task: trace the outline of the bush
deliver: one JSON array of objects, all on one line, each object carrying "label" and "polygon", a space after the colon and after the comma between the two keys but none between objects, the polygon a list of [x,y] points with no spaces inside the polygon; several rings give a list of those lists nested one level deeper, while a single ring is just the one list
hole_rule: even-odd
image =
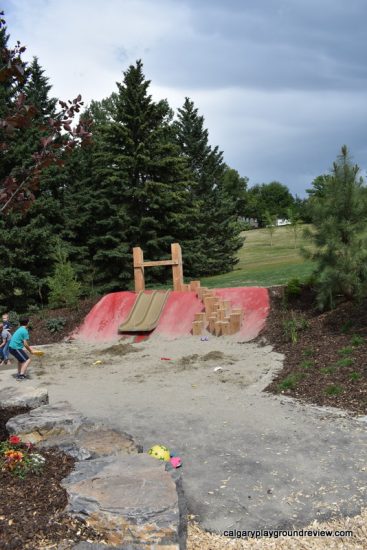
[{"label": "bush", "polygon": [[46,326],[48,330],[52,333],[60,332],[64,327],[66,323],[66,319],[62,317],[57,317],[55,318],[51,318],[46,321]]}]

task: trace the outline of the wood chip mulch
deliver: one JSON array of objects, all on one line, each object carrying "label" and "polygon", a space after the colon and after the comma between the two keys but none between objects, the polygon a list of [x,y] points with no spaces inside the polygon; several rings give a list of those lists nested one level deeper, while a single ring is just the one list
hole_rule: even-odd
[{"label": "wood chip mulch", "polygon": [[319,405],[337,407],[356,414],[367,415],[367,299],[359,304],[342,301],[335,310],[321,313],[314,306],[314,296],[310,290],[304,289],[300,297],[284,299],[281,289],[272,292],[271,310],[266,327],[259,340],[271,344],[275,350],[285,355],[284,366],[265,391],[289,395]]},{"label": "wood chip mulch", "polygon": [[[67,501],[66,491],[60,486],[60,481],[71,472],[75,463],[74,459],[55,449],[37,451],[46,458],[45,466],[41,474],[28,473],[23,480],[7,471],[0,471],[0,550],[39,550],[49,548],[61,548],[66,550],[72,548],[77,542],[85,540],[103,542],[102,537],[81,521],[70,518],[64,512]],[[24,413],[28,409],[0,409],[0,441],[5,441],[8,437],[5,427],[6,422],[15,415]]]}]

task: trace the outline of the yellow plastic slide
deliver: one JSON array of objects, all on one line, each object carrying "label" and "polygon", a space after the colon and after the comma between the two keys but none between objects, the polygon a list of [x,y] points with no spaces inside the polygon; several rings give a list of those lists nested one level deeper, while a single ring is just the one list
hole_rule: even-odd
[{"label": "yellow plastic slide", "polygon": [[155,291],[147,292],[141,291],[138,295],[131,311],[124,323],[119,326],[119,332],[144,332],[153,330],[157,325],[170,291]]}]

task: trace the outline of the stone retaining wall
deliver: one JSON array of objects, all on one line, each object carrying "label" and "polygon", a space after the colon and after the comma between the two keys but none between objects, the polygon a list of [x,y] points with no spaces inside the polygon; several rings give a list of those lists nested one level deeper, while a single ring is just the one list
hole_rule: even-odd
[{"label": "stone retaining wall", "polygon": [[113,548],[123,550],[186,550],[187,514],[180,473],[142,452],[142,448],[131,435],[91,421],[83,416],[66,402],[49,405],[47,390],[23,385],[0,390],[0,408],[27,407],[31,409],[28,413],[11,418],[6,426],[9,433],[19,435],[23,441],[36,443],[39,448],[57,447],[77,460],[74,471],[61,482],[68,495],[67,514],[81,518],[103,534],[110,546],[82,542],[75,545],[75,550],[93,550]]}]

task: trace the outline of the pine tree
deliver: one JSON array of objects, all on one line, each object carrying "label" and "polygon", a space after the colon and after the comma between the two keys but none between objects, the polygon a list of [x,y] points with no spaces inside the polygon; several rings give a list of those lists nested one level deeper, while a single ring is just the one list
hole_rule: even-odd
[{"label": "pine tree", "polygon": [[190,188],[193,203],[199,215],[195,229],[196,237],[193,241],[192,245],[195,251],[195,264],[193,268],[196,276],[219,273],[230,271],[237,262],[236,254],[243,242],[239,235],[240,231],[240,226],[238,222],[238,197],[232,191],[228,176],[227,168],[223,161],[223,154],[216,145],[213,149],[209,144],[209,136],[208,131],[204,126],[204,118],[198,114],[198,110],[190,99],[186,98],[183,107],[178,110],[178,117],[174,124],[175,135],[183,157],[188,164],[194,184]]},{"label": "pine tree", "polygon": [[[36,194],[36,198],[28,212],[3,215],[1,221],[1,227],[0,254],[2,259],[0,263],[0,280],[6,281],[10,272],[13,280],[12,286],[7,294],[7,299],[14,302],[14,289],[22,287],[22,298],[32,301],[42,299],[46,292],[46,279],[52,268],[52,257],[54,246],[54,239],[64,224],[60,203],[53,197],[47,181],[55,186],[55,168],[46,171],[40,181],[40,187]],[[55,99],[48,100],[48,95],[51,88],[36,58],[35,59],[28,69],[28,79],[24,87],[23,92],[28,94],[37,110],[35,121],[42,123],[47,117],[55,115]],[[18,170],[23,170],[27,165],[32,163],[32,154],[39,149],[42,131],[36,123],[15,134],[11,149],[6,156],[8,164],[6,170],[10,173],[10,163]]]},{"label": "pine tree", "polygon": [[367,286],[367,238],[365,234],[367,215],[366,188],[359,174],[359,167],[352,164],[347,147],[343,145],[341,152],[333,166],[332,174],[324,182],[322,193],[312,203],[312,220],[315,230],[310,234],[316,248],[315,252],[308,255],[317,263],[315,273],[317,289],[317,298],[320,308],[334,307],[338,294],[348,299],[357,299],[365,294]]},{"label": "pine tree", "polygon": [[[133,246],[141,246],[147,259],[159,259],[170,254],[170,244],[177,240],[187,249],[186,243],[190,238],[191,215],[192,211],[185,161],[180,157],[178,148],[174,143],[170,124],[172,113],[167,101],[154,102],[148,92],[150,82],[144,77],[142,61],[137,61],[135,65],[131,65],[125,73],[123,81],[117,84],[118,93],[115,97],[115,108],[111,113],[112,120],[101,125],[99,138],[96,143],[95,162],[95,173],[97,177],[97,187],[95,191],[99,204],[97,235],[91,237],[96,250],[94,259],[102,276],[111,264],[120,257],[120,287],[127,275],[131,279],[131,254]],[[165,272],[149,270],[148,277],[165,278]]]}]

